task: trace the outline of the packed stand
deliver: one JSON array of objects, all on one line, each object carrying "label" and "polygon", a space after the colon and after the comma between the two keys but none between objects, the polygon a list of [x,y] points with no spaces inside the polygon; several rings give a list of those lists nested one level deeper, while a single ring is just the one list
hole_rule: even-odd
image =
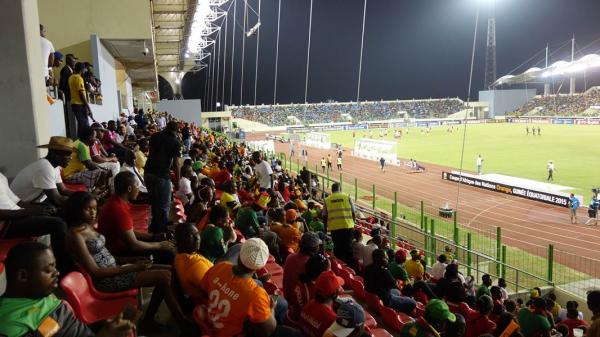
[{"label": "packed stand", "polygon": [[[536,97],[528,102],[513,113],[516,116],[544,116],[583,117],[600,117],[600,88],[595,87],[585,93],[572,95],[552,95]],[[597,107],[589,112],[586,111],[593,107]]]},{"label": "packed stand", "polygon": [[[389,239],[388,230],[373,217],[365,217],[335,182],[327,194],[316,177],[304,168],[297,175],[282,169],[280,161],[231,141],[221,135],[174,119],[166,113],[138,111],[135,116],[122,116],[116,121],[96,123],[82,131],[82,138],[53,137],[43,147],[49,150],[46,156],[21,169],[11,184],[0,174],[0,245],[8,285],[0,300],[0,335],[19,336],[43,335],[50,328],[61,336],[129,336],[134,332],[147,335],[158,333],[186,336],[391,336],[377,324],[382,323],[401,336],[522,336],[547,336],[553,328],[573,337],[584,327],[590,336],[597,336],[600,319],[600,292],[590,292],[588,305],[595,315],[588,324],[577,310],[577,303],[570,302],[563,311],[551,296],[541,297],[541,290],[532,291],[530,301],[522,306],[507,298],[506,282],[484,275],[479,286],[472,278],[463,276],[450,248],[429,269],[420,251],[405,242]],[[138,297],[142,288],[154,288],[142,314]],[[170,313],[170,321],[157,323],[157,313],[162,302]],[[50,234],[51,248],[34,239]]]},{"label": "packed stand", "polygon": [[298,119],[304,124],[328,123],[333,122],[348,122],[347,116],[351,116],[353,121],[361,122],[366,121],[388,120],[407,117],[412,118],[442,118],[465,109],[465,103],[457,98],[437,99],[402,101],[385,101],[352,103],[330,103],[275,105],[245,106],[234,106],[230,107],[234,118],[241,118],[273,126],[280,126],[294,124],[294,120]]}]

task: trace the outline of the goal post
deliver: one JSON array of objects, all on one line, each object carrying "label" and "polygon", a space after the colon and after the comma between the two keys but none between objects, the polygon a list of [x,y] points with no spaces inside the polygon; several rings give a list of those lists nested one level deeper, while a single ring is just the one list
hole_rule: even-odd
[{"label": "goal post", "polygon": [[331,149],[331,135],[326,133],[324,133],[310,132],[305,135],[304,144],[308,146],[323,149]]},{"label": "goal post", "polygon": [[381,157],[385,158],[387,164],[398,165],[397,154],[397,143],[395,142],[361,138],[363,139],[356,139],[354,145],[353,156],[354,156],[370,160],[378,161]]}]

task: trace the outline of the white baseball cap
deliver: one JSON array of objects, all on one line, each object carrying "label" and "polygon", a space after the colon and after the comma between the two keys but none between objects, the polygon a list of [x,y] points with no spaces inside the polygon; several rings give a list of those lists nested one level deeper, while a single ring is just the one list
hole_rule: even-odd
[{"label": "white baseball cap", "polygon": [[268,248],[264,241],[258,238],[252,238],[247,240],[242,244],[239,257],[240,261],[243,265],[251,270],[257,270],[263,268],[266,264],[269,257],[269,253]]}]

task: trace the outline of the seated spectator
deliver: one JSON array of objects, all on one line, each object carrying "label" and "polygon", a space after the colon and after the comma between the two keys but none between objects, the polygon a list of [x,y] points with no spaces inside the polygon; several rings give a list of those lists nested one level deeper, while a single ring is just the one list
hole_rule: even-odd
[{"label": "seated spectator", "polygon": [[184,293],[190,296],[194,303],[199,304],[205,295],[201,293],[201,283],[206,273],[214,264],[199,253],[200,245],[200,234],[193,224],[185,223],[177,226],[175,233],[178,254],[175,257],[173,266],[177,274],[178,279]]},{"label": "seated spectator", "polygon": [[305,222],[310,225],[316,215],[320,213],[320,212],[316,206],[315,202],[311,200],[312,201],[308,201],[307,206],[308,209],[301,215]]},{"label": "seated spectator", "polygon": [[424,277],[425,269],[423,264],[421,260],[421,256],[418,251],[418,250],[414,249],[410,251],[411,260],[407,260],[404,265],[404,267],[410,277],[415,280],[419,280]]},{"label": "seated spectator", "polygon": [[5,261],[6,275],[6,291],[0,299],[0,335],[13,337],[38,336],[46,336],[50,327],[54,336],[86,336],[109,337],[126,337],[131,336],[135,327],[133,323],[119,316],[104,323],[98,334],[93,332],[76,317],[68,305],[57,298],[53,293],[58,286],[58,279],[59,273],[56,268],[56,261],[52,252],[47,246],[37,242],[25,242],[15,246],[9,251]]},{"label": "seated spectator", "polygon": [[386,252],[381,249],[376,249],[372,254],[373,263],[366,266],[364,273],[365,291],[375,294],[380,298],[385,306],[390,307],[398,311],[408,314],[412,313],[416,306],[416,302],[410,298],[402,296],[398,289],[396,281],[387,268],[388,264],[388,258]]},{"label": "seated spectator", "polygon": [[510,299],[508,299],[503,302],[506,311],[514,316],[516,316],[518,312],[517,303],[514,301]]},{"label": "seated spectator", "polygon": [[62,219],[52,216],[56,214],[56,210],[53,206],[34,204],[22,201],[10,190],[7,179],[4,175],[0,173],[0,239],[28,238],[50,234],[51,238],[51,244],[54,254],[57,258],[57,267],[61,272],[66,273],[72,269],[71,260],[65,250],[64,245],[64,240],[67,229],[66,225]]},{"label": "seated spectator", "polygon": [[108,179],[112,188],[112,179],[120,170],[120,163],[118,158],[114,154],[110,154],[105,150],[103,145],[101,141],[107,131],[100,123],[93,123],[91,127],[96,133],[96,140],[90,147],[90,154],[93,162],[97,163],[101,167],[110,171],[111,173],[111,178]]},{"label": "seated spectator", "polygon": [[301,311],[307,303],[315,297],[315,282],[321,273],[331,269],[331,265],[329,260],[325,255],[319,254],[315,254],[309,258],[304,267],[305,272],[300,275],[294,289],[293,293],[289,296],[286,297],[289,304],[289,315],[292,319],[297,320]]},{"label": "seated spectator", "polygon": [[[548,319],[546,313],[546,303],[544,299],[540,297],[537,297],[532,300],[531,308],[523,308],[519,310],[517,317],[518,322],[521,328],[522,334],[526,337],[549,337],[553,325]],[[588,333],[588,336],[595,336]]]},{"label": "seated spectator", "polygon": [[443,278],[446,269],[447,263],[446,264],[447,258],[445,254],[440,254],[437,259],[437,262],[433,264],[431,271],[431,276],[434,281],[437,281]]},{"label": "seated spectator", "polygon": [[301,237],[301,233],[297,228],[286,223],[285,218],[285,214],[282,208],[277,208],[273,213],[272,219],[271,230],[277,234],[280,240],[280,247],[283,248],[280,252],[282,254],[282,258],[285,259],[286,251],[290,250],[294,252],[298,252],[299,248],[299,244]]},{"label": "seated spectator", "polygon": [[[567,319],[567,313],[568,309],[572,308],[577,310],[578,308],[578,302],[576,301],[567,301],[566,304],[566,308],[562,308],[556,318],[559,322],[563,320]],[[578,311],[578,316],[577,318],[582,320],[584,319],[582,311]]]},{"label": "seated spectator", "polygon": [[322,337],[369,337],[372,335],[365,330],[365,314],[363,308],[357,303],[353,301],[346,301],[340,305],[337,311],[335,322],[327,329]]},{"label": "seated spectator", "polygon": [[318,253],[322,243],[321,239],[315,233],[307,232],[302,235],[299,246],[299,251],[288,256],[285,261],[283,275],[283,292],[285,297],[289,298],[293,296],[295,287],[298,282],[300,275],[305,274],[306,270],[305,267],[310,257]]},{"label": "seated spectator", "polygon": [[325,226],[322,220],[321,215],[318,211],[312,218],[312,220],[308,225],[309,229],[314,232],[323,232]]},{"label": "seated spectator", "polygon": [[117,264],[117,260],[106,247],[106,240],[104,236],[94,230],[97,212],[97,201],[91,194],[84,192],[76,192],[69,199],[65,208],[66,220],[69,226],[69,233],[66,244],[74,259],[91,277],[96,288],[105,292],[117,292],[140,287],[156,287],[149,304],[142,325],[150,328],[155,325],[154,318],[160,304],[164,300],[173,316],[182,327],[188,325],[171,288],[171,272],[163,268],[154,270],[152,261],[146,258],[119,258],[121,265]]},{"label": "seated spectator", "polygon": [[208,221],[209,223],[201,233],[201,238],[200,253],[212,262],[214,262],[225,257],[229,252],[228,248],[229,244],[234,243],[237,239],[234,231],[228,223],[229,217],[227,209],[219,205],[215,205],[211,210]]},{"label": "seated spectator", "polygon": [[[206,274],[202,282],[203,293],[209,294],[210,301],[219,305],[210,305],[206,313],[206,321],[211,323],[215,333],[210,336],[219,337],[226,337],[238,335],[243,332],[248,335],[263,336],[284,336],[289,337],[300,336],[296,330],[277,324],[274,309],[276,302],[284,299],[275,297],[270,297],[264,289],[258,286],[252,277],[257,270],[261,269],[266,265],[269,255],[267,246],[263,241],[257,238],[252,238],[245,241],[241,246],[238,263],[234,265],[227,262],[216,264]],[[223,315],[222,308],[228,308],[229,315]],[[226,283],[227,287],[223,287]]]},{"label": "seated spectator", "polygon": [[592,313],[593,315],[590,322],[590,327],[587,331],[586,336],[592,337],[593,336],[600,336],[600,290],[593,290],[588,292],[587,297],[587,304],[588,308]]},{"label": "seated spectator", "polygon": [[486,334],[492,333],[495,329],[496,325],[493,321],[488,318],[493,308],[493,302],[491,297],[487,295],[482,295],[477,299],[476,304],[477,312],[473,315],[471,315],[467,320],[466,318],[467,326],[465,337],[477,337]]},{"label": "seated spectator", "polygon": [[408,323],[403,326],[399,336],[404,337],[427,336],[441,336],[440,332],[445,331],[448,324],[456,322],[457,317],[449,309],[445,302],[441,300],[433,299],[427,304],[424,316],[417,319],[416,321]]},{"label": "seated spectator", "polygon": [[68,165],[73,149],[73,141],[67,137],[55,136],[50,138],[49,144],[38,146],[38,148],[47,148],[48,152],[45,158],[40,159],[28,165],[19,172],[10,185],[12,191],[22,200],[26,202],[37,202],[46,201],[51,204],[57,206],[61,206],[73,192],[64,186],[61,176],[61,169]]},{"label": "seated spectator", "polygon": [[340,287],[344,285],[344,280],[331,271],[325,271],[319,275],[315,283],[315,298],[310,301],[302,310],[299,323],[305,335],[309,337],[317,337],[322,336],[325,332],[336,320],[336,314],[333,308],[333,301],[335,301],[340,291]]},{"label": "seated spectator", "polygon": [[232,175],[231,171],[227,168],[227,163],[223,161],[220,161],[217,166],[218,170],[215,174],[214,177],[212,177],[218,189],[223,189],[224,191],[225,187],[224,184],[227,182],[231,182],[232,180]]},{"label": "seated spectator", "polygon": [[449,284],[445,293],[445,300],[448,306],[450,311],[456,314],[460,314],[468,321],[477,314],[477,311],[473,309],[466,303],[467,297],[466,290],[462,283],[456,281]]},{"label": "seated spectator", "polygon": [[558,316],[559,313],[562,308],[561,308],[560,304],[557,303],[557,299],[555,294],[553,293],[555,292],[550,292],[547,296],[547,309],[553,316],[554,317]]},{"label": "seated spectator", "polygon": [[405,282],[408,282],[409,280],[408,274],[404,268],[404,264],[406,260],[406,252],[404,249],[400,249],[394,253],[394,259],[390,263],[388,267],[390,272],[395,279]]},{"label": "seated spectator", "polygon": [[367,246],[363,243],[363,236],[362,232],[358,229],[354,229],[353,231],[353,235],[352,248],[354,258],[361,263],[363,263],[362,258],[362,253],[363,249]]},{"label": "seated spectator", "polygon": [[197,189],[198,183],[197,177],[194,173],[190,165],[183,165],[180,170],[180,174],[179,187],[175,195],[183,204],[186,207],[190,206],[194,201],[194,190]]},{"label": "seated spectator", "polygon": [[362,249],[359,256],[359,259],[363,261],[363,265],[366,266],[372,264],[373,260],[372,261],[373,252],[377,249],[379,249],[382,243],[382,237],[378,235],[377,235],[367,242],[367,243]]},{"label": "seated spectator", "polygon": [[174,256],[174,247],[173,243],[167,240],[165,234],[152,234],[135,231],[130,206],[130,201],[135,200],[139,192],[139,186],[137,186],[135,176],[129,172],[121,172],[115,178],[115,194],[109,198],[102,208],[98,220],[98,231],[106,237],[106,244],[108,249],[113,255],[120,256],[148,256],[152,255],[156,263],[172,265]]},{"label": "seated spectator", "polygon": [[108,154],[119,158],[123,158],[125,154],[129,149],[121,143],[124,140],[118,141],[117,125],[115,120],[109,120],[107,124],[107,129],[105,129],[103,133],[102,144],[105,150]]},{"label": "seated spectator", "polygon": [[498,321],[496,325],[496,328],[493,333],[493,337],[523,337],[520,331],[520,327],[515,318],[511,313],[505,312],[499,316]]},{"label": "seated spectator", "polygon": [[220,201],[220,205],[227,208],[231,217],[235,219],[236,214],[241,206],[237,192],[237,187],[234,181],[227,181],[222,185],[223,189],[223,193],[222,193]]},{"label": "seated spectator", "polygon": [[138,144],[134,150],[135,156],[135,165],[138,170],[141,174],[143,176],[148,153],[149,149],[149,145],[148,138],[142,138],[138,140]]},{"label": "seated spectator", "polygon": [[465,285],[465,280],[463,276],[459,273],[458,269],[458,265],[455,263],[451,263],[446,266],[446,271],[443,278],[439,280],[436,284],[436,293],[439,298],[443,298],[446,295],[448,286],[453,282],[458,282]]},{"label": "seated spectator", "polygon": [[[129,172],[133,174],[137,183],[135,184],[139,186],[139,192],[142,194],[147,194],[148,192],[147,188],[144,183],[143,175],[138,169],[135,165],[135,156],[133,151],[127,151],[123,165],[121,167],[120,172]],[[138,198],[139,200],[139,195]]]},{"label": "seated spectator", "polygon": [[490,288],[492,284],[492,279],[490,275],[485,273],[482,277],[482,283],[477,290],[476,294],[476,298],[478,298],[484,295],[490,296],[491,298]]},{"label": "seated spectator", "polygon": [[104,168],[92,161],[90,150],[90,146],[96,142],[96,133],[92,128],[88,128],[81,131],[82,137],[74,142],[72,155],[68,165],[63,171],[64,181],[73,184],[84,184],[90,191],[97,187],[101,190],[107,189],[108,178],[110,177],[111,171]]},{"label": "seated spectator", "polygon": [[575,328],[585,327],[583,328],[587,329],[590,325],[585,321],[578,318],[578,314],[579,314],[578,310],[575,308],[571,308],[567,310],[567,319],[564,320],[559,323],[568,327],[569,329],[568,337],[574,337],[573,330]]},{"label": "seated spectator", "polygon": [[506,311],[503,302],[502,297],[502,293],[499,286],[491,286],[490,289],[491,297],[493,301],[493,307],[492,311],[490,315],[490,319],[495,322],[497,321],[500,315]]}]

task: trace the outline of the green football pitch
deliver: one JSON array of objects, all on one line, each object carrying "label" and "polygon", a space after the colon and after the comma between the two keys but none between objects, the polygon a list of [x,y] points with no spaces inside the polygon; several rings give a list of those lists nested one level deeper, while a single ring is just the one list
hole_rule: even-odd
[{"label": "green football pitch", "polygon": [[[464,147],[463,170],[476,171],[476,158],[479,153],[484,158],[483,173],[496,173],[542,181],[547,177],[546,166],[549,160],[554,160],[555,166],[554,183],[574,187],[573,193],[583,194],[587,201],[593,187],[600,186],[600,127],[579,125],[541,125],[541,136],[526,135],[525,124],[506,124],[471,124],[467,126]],[[455,168],[460,168],[464,126],[455,126],[452,133],[448,132],[446,126],[432,128],[430,133],[423,132],[425,128],[402,128],[403,134],[402,139],[393,139],[393,129],[388,130],[388,136],[379,137],[379,129],[372,129],[373,139],[397,141],[398,156],[402,159],[412,158],[423,164],[432,163]],[[339,143],[348,148],[354,148],[353,131],[330,131],[332,143]],[[368,137],[368,130],[356,130],[356,139]]]}]

